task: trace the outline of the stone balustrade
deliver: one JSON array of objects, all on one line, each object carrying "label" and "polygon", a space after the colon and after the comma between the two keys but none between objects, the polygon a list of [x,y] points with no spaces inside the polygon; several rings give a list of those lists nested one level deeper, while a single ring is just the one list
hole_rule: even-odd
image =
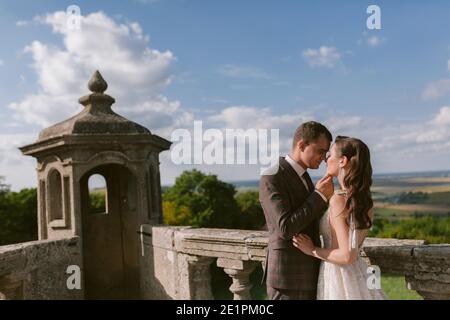
[{"label": "stone balustrade", "polygon": [[[140,261],[141,285],[141,297],[145,299],[213,299],[211,284],[211,263],[220,268],[233,280],[229,289],[235,300],[251,299],[249,277],[259,264],[264,264],[268,241],[267,232],[259,231],[160,226],[142,225],[139,232],[141,247]],[[66,272],[68,265],[82,266],[82,257],[79,237],[57,240],[43,240],[4,246],[0,246],[0,299],[81,299],[85,296],[83,290],[69,290],[66,283],[68,276]],[[417,291],[424,299],[450,299],[450,245],[426,245],[421,240],[407,240],[367,238],[361,251],[361,256],[371,264],[379,266],[382,273],[392,273],[404,275],[409,289]]]},{"label": "stone balustrade", "polygon": [[[145,236],[152,239],[155,269],[160,268],[165,272],[156,273],[157,281],[163,286],[170,297],[174,299],[208,299],[212,298],[209,270],[210,263],[214,263],[232,278],[232,284],[230,288],[235,300],[246,299],[251,299],[249,277],[259,262],[264,263],[268,239],[266,231],[258,231],[202,228],[198,229],[186,227],[158,227],[144,226]],[[404,275],[409,289],[417,291],[424,299],[450,299],[450,244],[440,245],[425,245],[423,240],[408,240],[367,238],[361,250],[361,255],[370,264],[379,266],[382,273],[392,273]]]}]

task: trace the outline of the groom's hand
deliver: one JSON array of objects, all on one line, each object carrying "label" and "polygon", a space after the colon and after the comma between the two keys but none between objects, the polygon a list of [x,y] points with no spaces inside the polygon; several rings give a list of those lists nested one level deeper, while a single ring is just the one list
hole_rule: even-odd
[{"label": "groom's hand", "polygon": [[325,196],[328,200],[333,196],[334,192],[334,187],[332,179],[332,176],[331,176],[327,174],[319,180],[316,184],[315,188]]}]

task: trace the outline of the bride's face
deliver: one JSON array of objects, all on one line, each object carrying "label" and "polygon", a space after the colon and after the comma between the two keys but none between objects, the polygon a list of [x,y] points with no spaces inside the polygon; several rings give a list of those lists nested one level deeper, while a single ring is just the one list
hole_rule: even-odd
[{"label": "bride's face", "polygon": [[333,144],[328,155],[327,156],[326,162],[327,166],[327,174],[328,174],[332,176],[337,177],[339,172],[339,167],[341,159],[337,156],[336,148],[336,144]]}]

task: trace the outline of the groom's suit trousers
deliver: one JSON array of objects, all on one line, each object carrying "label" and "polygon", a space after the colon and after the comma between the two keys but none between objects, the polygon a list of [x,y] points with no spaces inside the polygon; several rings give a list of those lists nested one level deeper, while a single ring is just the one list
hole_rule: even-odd
[{"label": "groom's suit trousers", "polygon": [[267,285],[267,295],[270,300],[316,300],[317,298],[317,291],[315,290],[306,290],[308,291],[300,290],[281,289],[273,288]]}]

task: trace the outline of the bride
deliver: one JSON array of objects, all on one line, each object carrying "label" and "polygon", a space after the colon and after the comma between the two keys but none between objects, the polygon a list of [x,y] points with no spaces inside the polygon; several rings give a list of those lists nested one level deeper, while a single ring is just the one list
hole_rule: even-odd
[{"label": "bride", "polygon": [[381,288],[373,289],[368,286],[368,266],[359,255],[359,250],[372,225],[373,213],[373,202],[371,196],[370,189],[372,182],[372,169],[370,161],[370,153],[368,147],[360,139],[338,136],[330,150],[330,154],[326,157],[327,174],[338,179],[341,189],[336,191],[329,203],[329,208],[320,221],[320,233],[323,239],[323,248],[315,247],[308,235],[300,234],[293,237],[293,244],[304,253],[322,260],[320,268],[317,292],[317,300],[369,300],[388,299]]}]

